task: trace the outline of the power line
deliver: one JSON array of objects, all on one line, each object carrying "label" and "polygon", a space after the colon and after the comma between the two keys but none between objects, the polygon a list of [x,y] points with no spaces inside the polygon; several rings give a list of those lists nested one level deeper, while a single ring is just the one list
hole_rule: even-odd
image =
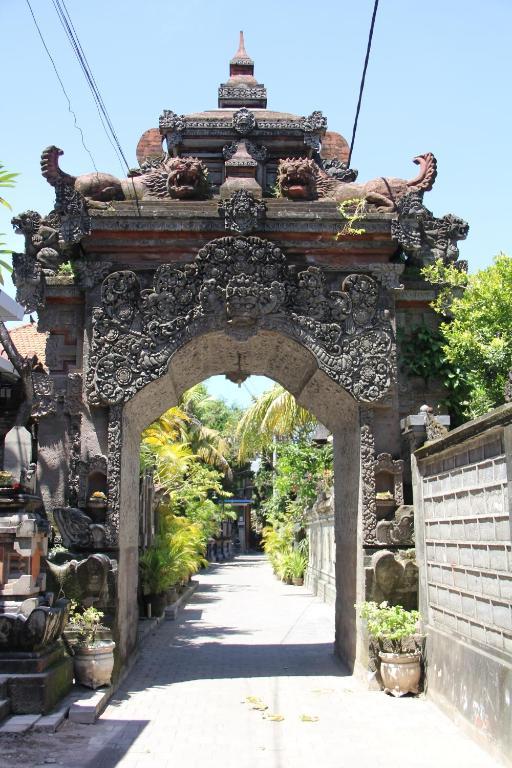
[{"label": "power line", "polygon": [[98,172],[92,153],[86,145],[83,132],[77,121],[76,113],[72,109],[70,97],[69,97],[59,73],[54,60],[47,46],[30,3],[29,0],[26,1],[35,26],[44,48],[50,60],[57,78],[68,104],[68,111],[73,117],[75,129],[79,131],[81,138],[81,142],[85,150],[88,154],[97,174]]},{"label": "power line", "polygon": [[129,172],[129,167],[110,117],[77,34],[66,6],[61,0],[52,0],[55,9],[62,27],[66,35],[85,77],[89,88],[92,94],[98,114],[104,130],[121,163],[125,165]]},{"label": "power line", "polygon": [[363,70],[360,86],[359,93],[350,147],[347,163],[347,167],[350,167],[353,150],[361,105],[365,82],[366,75],[371,48],[375,22],[379,1],[380,0],[375,0],[368,40],[366,53]]},{"label": "power line", "polygon": [[[124,164],[129,174],[130,168],[102,96],[93,74],[64,0],[52,0],[60,22],[76,57],[83,72],[95,103],[102,126],[114,149],[120,163]],[[133,178],[130,177],[134,195],[134,199],[138,215],[141,216],[141,212]]]}]

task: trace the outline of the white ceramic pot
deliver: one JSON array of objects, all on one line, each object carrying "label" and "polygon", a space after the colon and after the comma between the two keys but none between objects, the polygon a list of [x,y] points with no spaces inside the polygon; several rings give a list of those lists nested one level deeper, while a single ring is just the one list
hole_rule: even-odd
[{"label": "white ceramic pot", "polygon": [[395,696],[402,696],[410,692],[416,694],[419,692],[419,685],[421,673],[421,668],[420,664],[421,656],[419,653],[392,653],[380,652],[379,654],[381,661],[380,672],[384,687],[385,692],[390,693]]},{"label": "white ceramic pot", "polygon": [[76,682],[90,688],[95,689],[101,686],[110,684],[114,663],[114,654],[115,642],[111,641],[107,641],[100,645],[87,647],[83,646],[75,647],[74,664],[74,672]]}]

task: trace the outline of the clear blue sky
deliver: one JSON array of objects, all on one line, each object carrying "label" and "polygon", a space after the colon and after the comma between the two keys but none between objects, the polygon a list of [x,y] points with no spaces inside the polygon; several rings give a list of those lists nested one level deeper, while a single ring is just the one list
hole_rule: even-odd
[{"label": "clear blue sky", "polygon": [[[510,144],[512,133],[511,78],[512,68],[512,1],[502,0],[381,0],[353,160],[361,180],[387,174],[409,178],[414,172],[411,157],[432,150],[438,159],[439,174],[433,190],[424,200],[437,216],[451,211],[469,221],[471,229],[467,241],[461,245],[461,257],[469,261],[471,272],[488,264],[500,249],[512,254],[510,220],[512,167]],[[135,148],[142,131],[158,125],[158,117],[164,107],[182,113],[216,107],[217,85],[226,79],[229,59],[237,49],[238,29],[244,29],[247,49],[255,61],[257,79],[267,85],[270,108],[304,115],[320,108],[328,118],[329,128],[350,137],[373,0],[328,0],[315,4],[308,0],[261,0],[257,3],[242,3],[236,0],[144,0],[67,0],[67,5],[130,165],[135,165]],[[18,186],[7,193],[16,213],[31,207],[45,214],[53,205],[53,191],[39,175],[40,150],[53,143],[65,150],[61,166],[73,175],[93,170],[49,61],[41,45],[24,0],[0,0],[2,95],[2,118],[0,122],[0,161],[12,171],[20,171]],[[72,101],[72,105],[98,169],[121,175],[120,165],[100,125],[91,96],[58,21],[51,0],[32,0],[32,5]],[[9,212],[1,210],[0,227],[12,249],[22,250],[22,239],[11,232]]]}]

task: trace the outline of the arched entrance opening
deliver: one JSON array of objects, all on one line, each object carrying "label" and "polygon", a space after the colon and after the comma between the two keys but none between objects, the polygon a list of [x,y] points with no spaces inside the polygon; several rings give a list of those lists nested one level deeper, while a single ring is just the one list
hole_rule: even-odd
[{"label": "arched entrance opening", "polygon": [[119,522],[118,638],[121,658],[125,659],[135,646],[138,615],[137,599],[139,508],[139,445],[142,430],[168,408],[177,404],[182,392],[212,375],[221,374],[240,368],[244,373],[269,376],[286,388],[332,432],[334,447],[336,568],[336,649],[350,669],[364,650],[359,647],[354,604],[362,595],[362,556],[359,506],[360,484],[359,408],[352,396],[319,369],[314,356],[299,343],[282,333],[268,330],[258,330],[249,335],[247,329],[227,327],[225,331],[217,331],[198,336],[182,347],[171,358],[166,373],[137,392],[123,407],[120,451]]}]

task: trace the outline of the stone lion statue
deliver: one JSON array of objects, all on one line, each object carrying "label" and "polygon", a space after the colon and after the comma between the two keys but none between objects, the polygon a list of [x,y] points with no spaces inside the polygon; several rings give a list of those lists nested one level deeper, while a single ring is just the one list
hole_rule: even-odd
[{"label": "stone lion statue", "polygon": [[149,161],[142,168],[131,171],[128,178],[121,180],[109,174],[99,172],[89,173],[74,177],[61,170],[59,166],[59,157],[63,154],[62,150],[53,145],[43,151],[41,159],[42,174],[51,185],[57,188],[64,186],[72,189],[83,197],[89,207],[103,207],[112,201],[136,199],[203,199],[209,197],[208,171],[203,162],[196,157],[171,157],[164,155],[161,159]]},{"label": "stone lion statue", "polygon": [[147,172],[144,164],[140,170],[131,171],[131,177],[124,179],[121,183],[125,199],[132,199],[136,197],[140,199],[164,199],[168,198],[179,199],[207,199],[210,194],[210,188],[207,169],[202,161],[194,157],[171,157],[164,155],[158,162],[150,161]]},{"label": "stone lion statue", "polygon": [[340,181],[327,174],[314,160],[307,158],[289,158],[280,160],[277,171],[276,184],[279,196],[295,200],[308,200],[321,199],[339,202],[355,199],[365,199],[368,203],[383,211],[395,211],[397,202],[406,194],[413,191],[423,192],[432,189],[437,173],[437,161],[431,152],[414,158],[413,162],[420,166],[420,171],[417,177],[410,180],[380,177],[363,183],[347,182]]}]

